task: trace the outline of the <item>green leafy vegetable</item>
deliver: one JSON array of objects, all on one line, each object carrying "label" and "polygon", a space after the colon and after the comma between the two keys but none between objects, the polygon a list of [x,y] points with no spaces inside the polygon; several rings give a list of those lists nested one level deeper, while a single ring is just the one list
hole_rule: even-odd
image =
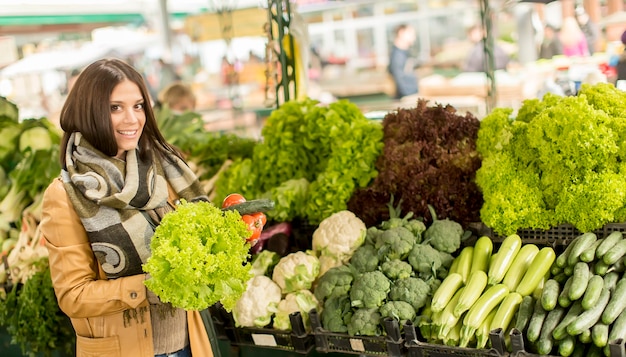
[{"label": "green leafy vegetable", "polygon": [[210,203],[204,202],[189,203],[183,200],[176,210],[165,215],[156,230],[151,243],[152,255],[143,267],[151,276],[145,283],[148,288],[159,296],[162,301],[169,302],[174,306],[190,310],[201,310],[220,301],[227,311],[231,310],[244,291],[250,276],[250,264],[247,264],[249,247],[245,240],[251,233],[236,211],[223,211]]}]

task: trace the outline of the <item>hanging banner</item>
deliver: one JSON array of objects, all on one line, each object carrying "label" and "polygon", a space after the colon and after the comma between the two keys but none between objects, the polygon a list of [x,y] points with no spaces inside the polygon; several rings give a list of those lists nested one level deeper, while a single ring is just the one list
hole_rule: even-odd
[{"label": "hanging banner", "polygon": [[244,37],[265,36],[264,27],[267,22],[267,10],[262,8],[248,8],[246,9],[238,9],[230,11],[225,11],[221,13],[206,13],[188,16],[185,20],[184,27],[185,33],[195,42],[202,42],[214,40],[224,39],[225,35],[233,37]]}]

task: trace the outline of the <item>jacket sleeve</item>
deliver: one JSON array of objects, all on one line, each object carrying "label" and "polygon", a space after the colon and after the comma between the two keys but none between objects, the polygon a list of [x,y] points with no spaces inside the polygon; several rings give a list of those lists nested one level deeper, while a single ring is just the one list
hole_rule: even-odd
[{"label": "jacket sleeve", "polygon": [[81,223],[79,218],[72,205],[60,179],[55,179],[45,192],[43,199],[43,212],[40,226],[49,254],[49,263],[53,285],[61,309],[71,318],[82,318],[106,315],[119,312],[147,304],[146,295],[146,289],[144,284],[145,274],[138,275],[111,280],[107,280],[93,253],[85,230]]}]

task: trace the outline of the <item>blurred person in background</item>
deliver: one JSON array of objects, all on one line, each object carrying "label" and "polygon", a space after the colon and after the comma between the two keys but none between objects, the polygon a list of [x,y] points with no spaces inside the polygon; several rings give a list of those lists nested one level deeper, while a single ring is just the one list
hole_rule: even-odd
[{"label": "blurred person in background", "polygon": [[133,67],[118,59],[101,59],[87,66],[77,79],[61,111],[60,124],[64,132],[61,144],[61,175],[51,183],[44,193],[40,229],[49,253],[49,268],[59,307],[70,318],[76,334],[76,356],[190,357],[213,357],[212,350],[200,312],[182,310],[160,300],[158,296],[146,288],[144,281],[150,277],[143,272],[142,266],[150,256],[151,238],[162,217],[175,208],[175,201],[181,198],[190,202],[208,199],[197,178],[182,157],[181,153],[164,139],[158,128],[144,79]]},{"label": "blurred person in background", "polygon": [[626,31],[624,31],[621,36],[621,41],[624,46],[624,48],[622,52],[619,56],[617,61],[616,68],[617,76],[616,81],[618,81],[622,80],[626,81]]},{"label": "blurred person in background", "polygon": [[[467,32],[468,38],[473,45],[467,55],[463,67],[463,71],[468,72],[486,72],[486,62],[483,38],[486,36],[482,26],[477,24],[469,28]],[[498,45],[494,43],[494,58],[495,70],[505,70],[510,61],[510,56]]]},{"label": "blurred person in background", "polygon": [[559,33],[559,38],[563,47],[563,54],[569,57],[583,56],[587,56],[590,54],[586,38],[575,18],[568,17],[563,20],[563,24]]},{"label": "blurred person in background", "polygon": [[191,87],[183,82],[177,81],[167,86],[159,93],[156,108],[161,108],[162,106],[166,106],[175,114],[179,115],[189,111],[195,110],[196,104],[196,97]]},{"label": "blurred person in background", "polygon": [[558,31],[553,25],[547,24],[544,28],[544,35],[543,40],[540,47],[539,54],[539,58],[546,59],[550,59],[555,56],[563,54],[563,49],[558,35]]},{"label": "blurred person in background", "polygon": [[388,71],[391,75],[395,84],[395,98],[397,99],[418,93],[418,79],[415,70],[416,65],[414,60],[410,57],[409,50],[416,40],[416,36],[415,29],[411,26],[407,24],[401,24],[395,29],[395,33],[392,48],[389,59]]},{"label": "blurred person in background", "polygon": [[580,28],[584,34],[587,43],[588,53],[591,55],[596,51],[597,45],[601,35],[599,27],[593,22],[588,14],[582,6],[578,6],[575,10],[576,19]]}]

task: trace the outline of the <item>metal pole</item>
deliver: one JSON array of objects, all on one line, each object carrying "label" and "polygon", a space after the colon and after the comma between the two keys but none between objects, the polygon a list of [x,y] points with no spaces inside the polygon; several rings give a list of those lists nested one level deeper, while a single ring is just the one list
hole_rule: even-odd
[{"label": "metal pole", "polygon": [[487,79],[487,85],[486,108],[487,113],[490,113],[492,109],[496,106],[496,82],[495,77],[494,40],[492,30],[492,14],[489,2],[489,0],[480,0],[481,13],[482,27],[484,31],[483,36],[484,57],[485,63],[485,71]]},{"label": "metal pole", "polygon": [[159,0],[160,18],[161,27],[163,43],[164,47],[164,53],[163,57],[166,62],[171,63],[172,61],[172,35],[169,20],[169,15],[168,8],[167,4],[168,0]]}]

